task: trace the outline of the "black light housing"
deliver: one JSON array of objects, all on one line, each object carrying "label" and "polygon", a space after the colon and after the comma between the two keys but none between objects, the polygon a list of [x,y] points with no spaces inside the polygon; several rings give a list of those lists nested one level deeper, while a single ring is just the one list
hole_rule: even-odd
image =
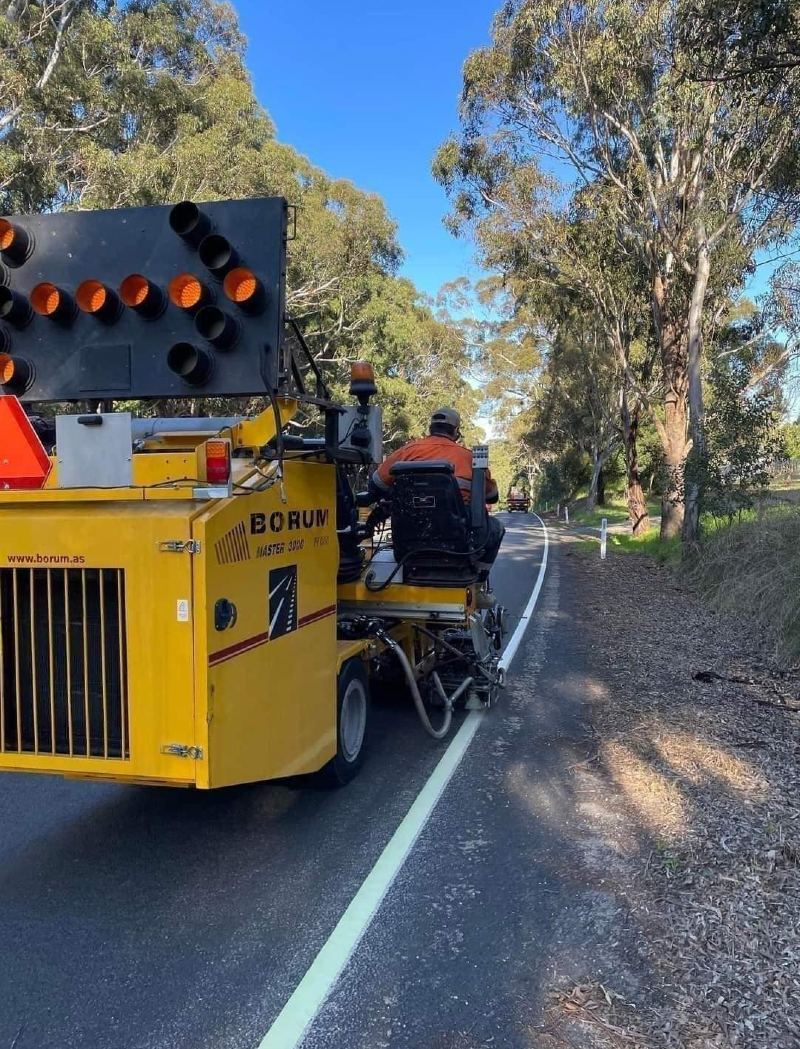
[{"label": "black light housing", "polygon": [[0,327],[0,353],[6,353],[10,351],[11,343],[11,338],[7,328],[3,327]]},{"label": "black light housing", "polygon": [[226,238],[218,234],[212,234],[204,238],[199,247],[198,254],[201,261],[217,280],[222,280],[227,273],[238,266],[239,258],[237,251]]},{"label": "black light housing", "polygon": [[170,280],[168,287],[168,296],[173,305],[182,310],[192,314],[213,300],[211,292],[207,285],[192,273],[185,272],[177,275]]},{"label": "black light housing", "polygon": [[5,264],[0,261],[0,286],[7,287],[9,283],[10,277],[8,269]]},{"label": "black light housing", "polygon": [[79,309],[103,323],[110,324],[118,320],[122,310],[122,304],[116,292],[99,281],[94,279],[90,279],[82,282],[76,290],[76,300]]},{"label": "black light housing", "polygon": [[32,320],[34,315],[29,302],[25,296],[3,285],[0,289],[0,319],[19,329],[24,328]]},{"label": "black light housing", "polygon": [[167,361],[168,367],[186,383],[193,386],[203,385],[210,377],[214,369],[214,358],[211,351],[195,346],[188,342],[177,342],[168,350]]},{"label": "black light housing", "polygon": [[267,292],[262,282],[250,268],[239,266],[228,271],[223,282],[223,289],[227,298],[234,303],[241,310],[250,315],[256,315],[261,313],[265,310],[267,303]]},{"label": "black light housing", "polygon": [[216,306],[210,305],[200,309],[195,317],[195,327],[199,335],[218,349],[224,351],[231,349],[239,339],[241,332],[241,327],[238,321],[232,316]]},{"label": "black light housing", "polygon": [[52,321],[65,325],[71,323],[77,314],[77,306],[71,294],[64,289],[48,281],[44,281],[35,285],[30,294],[30,303],[35,313]]},{"label": "black light housing", "polygon": [[160,316],[166,308],[167,298],[162,288],[141,274],[130,274],[121,283],[119,289],[119,295],[124,305],[133,310],[141,317],[150,320]]},{"label": "black light housing", "polygon": [[191,248],[196,249],[204,238],[212,232],[213,226],[211,219],[194,202],[186,200],[175,205],[170,211],[169,220],[170,227]]},{"label": "black light housing", "polygon": [[15,266],[19,266],[25,263],[34,250],[34,241],[32,235],[22,227],[2,217],[0,221],[0,254],[5,262]]},{"label": "black light housing", "polygon": [[24,393],[33,383],[35,376],[35,370],[30,361],[23,357],[11,356],[6,353],[0,353],[0,386],[15,393]]}]

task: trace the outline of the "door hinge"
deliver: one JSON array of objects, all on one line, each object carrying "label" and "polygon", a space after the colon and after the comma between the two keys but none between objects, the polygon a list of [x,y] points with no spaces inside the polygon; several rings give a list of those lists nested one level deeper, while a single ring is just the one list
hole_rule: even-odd
[{"label": "door hinge", "polygon": [[160,552],[168,552],[197,554],[201,552],[201,543],[197,540],[190,539],[185,541],[177,540],[167,540],[158,542],[158,548]]},{"label": "door hinge", "polygon": [[202,747],[190,746],[176,743],[161,745],[160,752],[166,755],[201,760],[203,757],[203,751]]}]

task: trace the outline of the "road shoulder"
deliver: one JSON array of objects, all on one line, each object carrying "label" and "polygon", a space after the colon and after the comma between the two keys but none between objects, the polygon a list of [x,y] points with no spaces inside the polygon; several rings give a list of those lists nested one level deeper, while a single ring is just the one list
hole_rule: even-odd
[{"label": "road shoulder", "polygon": [[588,707],[593,743],[589,758],[573,770],[573,790],[584,799],[578,807],[593,817],[596,841],[586,854],[587,865],[606,876],[616,898],[624,899],[645,972],[652,974],[637,987],[627,979],[624,958],[615,978],[589,970],[578,983],[557,988],[550,1014],[569,1044],[680,1046],[696,1048],[718,1046],[787,1048],[800,1044],[800,932],[796,907],[800,894],[800,798],[798,673],[778,674],[763,657],[756,639],[740,624],[715,616],[684,590],[675,574],[642,556],[612,554],[602,563],[597,554],[567,552],[565,570],[584,597],[573,624],[594,654]]}]

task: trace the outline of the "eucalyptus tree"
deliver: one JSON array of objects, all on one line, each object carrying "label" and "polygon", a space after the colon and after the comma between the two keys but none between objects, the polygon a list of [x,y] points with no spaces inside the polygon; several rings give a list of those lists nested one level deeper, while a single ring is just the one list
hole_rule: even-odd
[{"label": "eucalyptus tree", "polygon": [[[754,75],[741,81],[695,79],[696,51],[682,46],[682,31],[692,7],[681,0],[621,0],[611,5],[598,0],[507,0],[494,20],[491,44],[472,53],[466,61],[461,109],[462,133],[443,144],[433,170],[452,193],[455,224],[508,211],[504,187],[521,178],[529,186],[528,213],[538,216],[544,197],[581,187],[600,187],[622,249],[636,257],[646,276],[662,381],[660,405],[654,413],[669,479],[662,509],[662,536],[679,535],[684,521],[684,470],[693,442],[703,447],[702,349],[704,316],[710,282],[731,287],[741,281],[757,249],[786,236],[792,218],[780,196],[767,192],[792,152],[793,114],[789,89]],[[685,538],[691,542],[697,535],[699,490],[689,486]]]}]

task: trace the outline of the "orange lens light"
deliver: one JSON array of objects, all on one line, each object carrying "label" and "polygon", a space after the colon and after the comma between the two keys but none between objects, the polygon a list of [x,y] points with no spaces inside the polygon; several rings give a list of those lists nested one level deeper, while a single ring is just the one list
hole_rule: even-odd
[{"label": "orange lens light", "polygon": [[199,305],[205,296],[205,290],[201,281],[192,274],[184,273],[173,278],[169,285],[169,297],[172,303],[179,308],[185,310],[192,309]]},{"label": "orange lens light", "polygon": [[0,385],[12,384],[16,368],[15,363],[12,357],[4,353],[0,353]]},{"label": "orange lens light", "polygon": [[351,382],[360,381],[369,381],[374,382],[375,377],[373,367],[369,362],[354,362],[351,367]]},{"label": "orange lens light", "polygon": [[5,219],[0,219],[0,251],[7,251],[13,245],[16,233],[15,229],[9,221]]},{"label": "orange lens light", "polygon": [[34,311],[41,316],[50,317],[58,310],[61,304],[61,292],[53,283],[43,282],[34,287],[30,296],[30,302]]},{"label": "orange lens light", "polygon": [[106,287],[99,281],[90,279],[81,283],[76,292],[76,298],[79,308],[86,313],[94,314],[103,309],[108,299],[108,293]]},{"label": "orange lens light", "polygon": [[230,477],[230,443],[226,440],[209,440],[206,444],[206,478],[209,483],[226,484]]},{"label": "orange lens light", "polygon": [[17,265],[23,265],[30,256],[34,248],[32,236],[23,228],[14,224],[10,220],[3,218],[0,222],[0,251],[3,255],[5,261]]},{"label": "orange lens light", "polygon": [[32,383],[34,376],[33,367],[27,359],[22,357],[13,357],[6,353],[0,353],[0,386],[7,387],[14,392],[24,392]]},{"label": "orange lens light", "polygon": [[133,274],[125,278],[120,286],[120,296],[124,304],[132,308],[141,307],[145,302],[150,292],[150,283],[147,278],[139,274]]},{"label": "orange lens light", "polygon": [[247,302],[254,296],[258,288],[258,280],[252,270],[239,266],[226,275],[223,285],[226,296],[235,303],[239,304]]}]

